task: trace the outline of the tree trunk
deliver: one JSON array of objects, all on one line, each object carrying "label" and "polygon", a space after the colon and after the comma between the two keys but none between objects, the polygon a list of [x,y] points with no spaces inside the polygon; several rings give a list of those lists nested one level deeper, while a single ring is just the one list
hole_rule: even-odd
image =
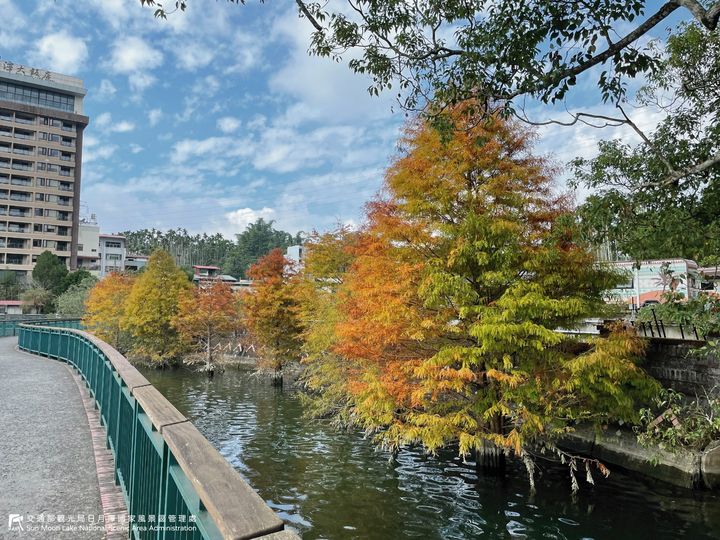
[{"label": "tree trunk", "polygon": [[206,358],[206,370],[209,371],[211,366],[212,359],[211,344],[211,333],[209,328],[208,327],[207,335]]},{"label": "tree trunk", "polygon": [[[491,441],[484,440],[481,448],[476,450],[476,469],[485,473],[504,473],[506,463],[504,450]],[[495,415],[490,421],[488,427],[492,433],[499,434],[503,434],[503,419],[501,415]]]},{"label": "tree trunk", "polygon": [[476,450],[476,468],[478,472],[489,473],[504,473],[506,463],[504,451],[493,443],[489,441],[484,441],[482,447]]}]

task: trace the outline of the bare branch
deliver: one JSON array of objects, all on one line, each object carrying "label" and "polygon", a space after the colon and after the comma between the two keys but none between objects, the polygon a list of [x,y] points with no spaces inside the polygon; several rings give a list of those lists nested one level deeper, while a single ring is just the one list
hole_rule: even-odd
[{"label": "bare branch", "polygon": [[311,23],[315,29],[319,32],[323,32],[323,28],[311,13],[303,1],[304,0],[296,0],[297,5],[302,13]]},{"label": "bare branch", "polygon": [[671,175],[676,173],[676,171],[672,165],[665,157],[661,152],[654,151],[652,142],[650,140],[645,134],[630,118],[622,107],[623,106],[617,105],[617,107],[621,112],[625,118],[627,123],[640,137],[657,156],[663,163],[668,171]]}]

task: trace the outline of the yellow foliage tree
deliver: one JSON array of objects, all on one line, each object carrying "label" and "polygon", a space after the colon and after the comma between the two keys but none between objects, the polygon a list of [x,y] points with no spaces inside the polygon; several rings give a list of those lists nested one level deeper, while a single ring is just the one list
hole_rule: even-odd
[{"label": "yellow foliage tree", "polygon": [[148,358],[154,362],[165,363],[177,357],[183,350],[183,343],[172,323],[178,312],[180,297],[192,287],[185,273],[177,266],[169,253],[159,249],[151,255],[145,271],[137,279],[129,296],[121,327],[132,335],[134,353]]},{"label": "yellow foliage tree", "polygon": [[86,311],[83,323],[88,330],[117,349],[122,351],[127,349],[129,345],[128,336],[121,327],[121,321],[124,317],[126,303],[135,280],[132,276],[116,273],[111,273],[99,282],[91,289],[86,304]]}]

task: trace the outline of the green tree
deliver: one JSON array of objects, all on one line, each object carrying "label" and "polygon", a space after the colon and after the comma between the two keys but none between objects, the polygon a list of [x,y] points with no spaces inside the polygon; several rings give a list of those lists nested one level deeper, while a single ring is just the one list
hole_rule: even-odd
[{"label": "green tree", "polygon": [[138,276],[128,297],[121,326],[132,335],[133,353],[147,357],[153,362],[164,364],[174,360],[183,350],[183,344],[172,322],[177,314],[181,296],[192,287],[185,273],[177,267],[171,255],[166,251],[158,250],[151,255],[145,272]]},{"label": "green tree", "polygon": [[86,310],[86,302],[91,290],[99,280],[93,276],[89,275],[78,283],[70,285],[67,290],[57,297],[55,301],[56,312],[63,315],[77,317],[84,317]]},{"label": "green tree", "polygon": [[720,256],[720,117],[720,35],[716,32],[708,32],[698,25],[688,25],[669,39],[664,55],[640,93],[640,104],[652,109],[660,108],[667,114],[654,131],[646,134],[635,124],[630,124],[641,136],[640,144],[631,145],[621,140],[603,141],[598,156],[592,160],[579,159],[574,162],[576,184],[592,190],[579,212],[586,236],[597,245],[611,244],[618,252],[637,259],[675,257],[712,260]]},{"label": "green tree", "polygon": [[7,270],[5,271],[0,271],[0,299],[7,300],[18,300],[20,296],[25,289],[25,284],[19,281],[15,272]]},{"label": "green tree", "polygon": [[190,267],[194,265],[214,265],[221,266],[228,251],[232,247],[233,242],[224,238],[221,234],[208,235],[204,233],[202,234],[190,235],[185,229],[180,228],[165,232],[154,229],[144,229],[136,231],[126,231],[121,234],[126,238],[129,253],[148,255],[157,249],[163,249],[169,252],[179,266]]},{"label": "green tree", "polygon": [[45,251],[38,256],[31,278],[43,288],[49,291],[54,295],[58,295],[64,292],[65,280],[69,272],[65,264],[61,261],[59,257],[49,251]]},{"label": "green tree", "polygon": [[276,230],[273,226],[273,221],[266,221],[260,217],[256,222],[249,224],[244,231],[236,236],[236,243],[228,252],[223,266],[225,272],[237,277],[245,277],[248,269],[260,258],[276,248],[283,250],[292,245],[301,243],[302,239],[299,233],[294,236],[287,232],[280,230]]},{"label": "green tree", "polygon": [[[310,50],[311,54],[338,59],[353,52],[348,64],[354,72],[369,75],[374,80],[369,89],[374,95],[388,88],[399,89],[403,105],[410,108],[424,107],[428,98],[444,103],[457,103],[468,98],[487,98],[511,109],[522,108],[522,98],[532,97],[547,102],[562,100],[582,74],[592,72],[605,100],[614,102],[625,94],[626,79],[653,72],[659,51],[646,45],[649,33],[672,23],[674,16],[692,17],[709,32],[716,32],[720,10],[719,1],[672,0],[656,3],[643,0],[608,0],[601,2],[559,2],[552,0],[521,1],[517,0],[445,2],[390,0],[361,0],[331,3],[296,0],[299,13],[314,29]],[[142,5],[156,6],[155,16],[167,17],[162,3],[155,0],[139,0]],[[181,0],[171,4],[183,10],[191,0]],[[228,0],[242,5],[243,0]]]},{"label": "green tree", "polygon": [[50,313],[52,310],[54,297],[53,293],[42,286],[38,284],[32,284],[29,288],[22,293],[20,297],[24,304],[23,309],[28,308],[34,308],[39,313]]}]

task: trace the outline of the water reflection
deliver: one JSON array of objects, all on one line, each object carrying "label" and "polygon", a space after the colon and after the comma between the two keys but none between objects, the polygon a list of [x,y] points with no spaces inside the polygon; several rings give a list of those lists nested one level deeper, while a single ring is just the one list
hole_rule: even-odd
[{"label": "water reflection", "polygon": [[151,382],[183,412],[288,524],[307,539],[466,539],[470,538],[627,539],[720,538],[720,497],[707,492],[695,493],[650,481],[627,476],[616,470],[593,489],[584,485],[577,497],[570,496],[566,469],[541,463],[537,495],[530,494],[523,468],[512,468],[505,477],[477,477],[473,466],[450,454],[431,459],[417,450],[403,451],[396,459],[375,449],[371,443],[355,432],[338,432],[325,423],[304,421],[297,394],[272,387],[244,372],[229,371],[212,379],[181,370],[144,372]]}]

